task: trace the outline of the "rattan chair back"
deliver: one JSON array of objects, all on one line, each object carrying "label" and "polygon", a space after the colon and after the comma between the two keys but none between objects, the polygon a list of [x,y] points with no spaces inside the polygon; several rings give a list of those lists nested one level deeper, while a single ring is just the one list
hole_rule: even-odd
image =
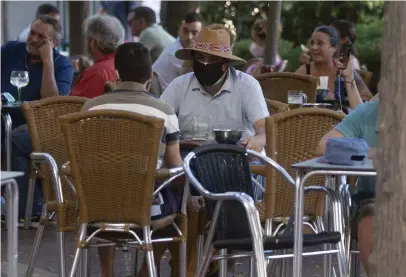
[{"label": "rattan chair back", "polygon": [[[273,159],[286,169],[291,176],[296,176],[295,170],[291,168],[292,164],[310,159],[316,157],[315,150],[321,138],[343,119],[345,114],[326,109],[316,108],[302,108],[276,114],[266,118],[266,152],[269,157]],[[284,178],[273,169],[269,168],[266,172],[266,191],[264,196],[265,218],[287,217],[292,216],[294,209],[294,189]],[[305,211],[307,215],[322,215],[323,209],[323,195],[319,193],[310,193],[306,195],[305,204]],[[319,177],[315,176],[310,178],[306,185],[315,184],[324,184],[324,177]]]},{"label": "rattan chair back", "polygon": [[118,110],[97,110],[72,114],[61,117],[61,124],[67,147],[73,180],[76,187],[79,204],[79,219],[80,223],[106,222],[111,223],[134,223],[143,226],[149,225],[151,220],[151,208],[155,183],[155,173],[157,168],[158,154],[165,121],[159,118]]}]

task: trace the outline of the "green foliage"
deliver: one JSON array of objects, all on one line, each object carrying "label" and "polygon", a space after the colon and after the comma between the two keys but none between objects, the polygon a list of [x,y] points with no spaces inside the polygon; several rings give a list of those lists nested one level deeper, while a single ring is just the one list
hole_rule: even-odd
[{"label": "green foliage", "polygon": [[[283,1],[283,5],[281,19],[283,26],[283,31],[282,38],[293,42],[297,45],[306,42],[315,27],[322,25],[329,24],[336,19],[346,19],[356,23],[356,24],[365,23],[372,19],[383,17],[383,0],[379,1]],[[208,24],[215,23],[231,22],[236,29],[239,39],[250,38],[250,28],[254,21],[259,18],[265,18],[268,12],[268,1],[201,1],[201,13]]]},{"label": "green foliage", "polygon": [[[357,35],[356,48],[358,53],[358,57],[362,65],[366,64],[369,70],[379,74],[380,58],[380,52],[379,45],[381,44],[383,37],[383,20],[376,20],[367,24],[361,24],[357,25]],[[279,53],[282,58],[289,61],[287,71],[295,71],[300,65],[299,61],[298,61],[301,51],[300,47],[293,48],[293,42],[281,39],[279,42]],[[251,42],[250,38],[237,41],[233,49],[234,54],[246,60],[253,58],[249,50]]]}]

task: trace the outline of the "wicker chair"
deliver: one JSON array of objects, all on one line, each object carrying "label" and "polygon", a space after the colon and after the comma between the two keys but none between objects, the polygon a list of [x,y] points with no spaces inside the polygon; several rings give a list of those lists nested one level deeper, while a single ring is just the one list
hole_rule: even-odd
[{"label": "wicker chair", "polygon": [[[35,180],[36,177],[40,178],[42,183],[44,204],[39,227],[37,231],[29,261],[26,276],[32,276],[32,275],[42,236],[46,223],[50,223],[49,219],[52,213],[56,213],[56,222],[57,236],[60,259],[60,276],[65,276],[66,272],[65,267],[66,262],[64,248],[64,232],[75,231],[77,213],[76,208],[76,197],[73,193],[69,185],[64,181],[60,182],[58,169],[68,158],[60,127],[59,116],[80,111],[87,98],[58,96],[58,97],[47,98],[37,101],[27,102],[23,104],[22,109],[27,122],[28,131],[32,141],[32,152],[31,156],[35,169],[37,164],[41,163],[35,175],[31,174],[27,203],[25,226],[29,226],[30,222]],[[63,193],[63,201],[57,193],[57,186],[61,186]],[[56,166],[53,170],[52,165]]]},{"label": "wicker chair", "polygon": [[267,99],[265,99],[268,109],[268,110],[271,115],[282,112],[288,111],[289,106],[288,105],[288,104],[273,100]]},{"label": "wicker chair", "polygon": [[[282,257],[273,257],[265,254],[264,250],[293,249],[293,233],[269,235],[263,233],[259,223],[259,214],[253,203],[254,192],[248,160],[248,155],[258,158],[271,167],[287,180],[289,188],[295,186],[294,181],[283,168],[274,161],[256,152],[240,146],[230,145],[213,144],[202,146],[196,149],[185,158],[184,164],[185,172],[192,185],[206,198],[206,204],[211,223],[207,236],[202,260],[196,276],[205,276],[209,264],[213,257],[215,251],[220,251],[220,255],[214,258],[225,257],[226,251],[239,252],[238,257],[246,256],[253,258],[251,265],[256,266],[257,276],[265,276],[263,270],[265,266],[264,257],[269,259]],[[310,246],[329,244],[335,244],[340,245],[341,236],[340,232],[322,232],[304,236],[304,246]],[[343,265],[343,249],[337,250],[340,265]],[[224,276],[225,263],[220,268],[220,276]],[[337,207],[337,200],[333,199],[335,207]],[[344,268],[340,267],[340,274]],[[256,270],[251,267],[251,272]],[[338,229],[337,223],[334,227]]]},{"label": "wicker chair", "polygon": [[[185,261],[186,245],[186,214],[181,212],[169,215],[159,219],[151,221],[151,208],[154,196],[163,188],[164,184],[154,192],[159,146],[164,125],[164,120],[157,118],[124,111],[108,110],[100,110],[72,114],[61,117],[61,124],[69,155],[70,167],[73,182],[76,188],[79,205],[79,227],[78,244],[70,276],[75,276],[79,260],[83,258],[83,266],[86,268],[88,246],[101,246],[112,245],[125,239],[125,243],[145,250],[150,276],[157,276],[153,254],[152,244],[156,236],[167,227],[176,234],[169,238],[164,234],[159,238],[159,242],[170,241],[179,242],[181,255],[180,264],[181,270],[179,276],[185,276],[186,265]],[[96,244],[94,239],[99,237],[104,238],[112,242],[101,244]],[[177,218],[180,222],[180,228],[174,223]],[[151,228],[155,232],[152,238]]]},{"label": "wicker chair", "polygon": [[270,73],[265,73],[254,77],[259,81],[262,88],[263,92],[265,98],[278,101],[283,103],[287,103],[288,91],[290,90],[299,91],[303,91],[307,95],[308,101],[313,103],[316,102],[316,91],[318,83],[318,79],[312,76],[293,73],[283,72],[274,72]]},{"label": "wicker chair", "polygon": [[[290,176],[295,176],[295,172],[291,167],[292,164],[316,157],[315,151],[318,144],[322,137],[344,118],[344,114],[326,109],[316,108],[303,108],[276,114],[266,119],[266,152],[269,157],[286,169]],[[266,166],[265,174],[266,178],[266,184],[263,203],[257,205],[261,217],[261,221],[265,223],[265,231],[267,235],[276,235],[288,222],[288,218],[293,215],[295,194],[294,189],[284,177],[273,168]],[[319,232],[323,230],[321,217],[324,213],[324,202],[325,192],[318,192],[313,190],[306,194],[304,206],[307,219],[305,223],[308,227],[314,231]],[[318,177],[314,176],[306,184],[324,184],[324,177]],[[338,245],[339,252],[338,254],[341,261],[345,261],[343,249]],[[288,264],[285,263],[282,267],[289,268]],[[346,269],[340,267],[341,272]]]},{"label": "wicker chair", "polygon": [[[270,117],[266,118],[266,152],[269,157],[277,162],[288,171],[291,176],[295,176],[295,172],[290,166],[295,163],[307,160],[316,157],[315,150],[322,137],[344,118],[344,114],[327,109],[315,108],[302,108],[274,115]],[[293,214],[294,208],[294,189],[290,187],[286,181],[272,168],[266,169],[266,190],[264,194],[264,217],[268,219],[283,218],[289,217]],[[305,205],[305,214],[317,216],[321,216],[323,212],[324,197],[318,193],[313,193],[306,196]],[[311,184],[324,184],[324,177],[312,177],[308,183]]]}]

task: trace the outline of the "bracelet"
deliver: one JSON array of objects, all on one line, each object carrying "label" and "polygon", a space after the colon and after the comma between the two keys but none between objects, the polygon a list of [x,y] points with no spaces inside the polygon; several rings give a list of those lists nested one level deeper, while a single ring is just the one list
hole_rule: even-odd
[{"label": "bracelet", "polygon": [[351,83],[352,84],[355,80],[355,76],[352,81],[348,81],[350,82],[344,80],[345,83]]}]

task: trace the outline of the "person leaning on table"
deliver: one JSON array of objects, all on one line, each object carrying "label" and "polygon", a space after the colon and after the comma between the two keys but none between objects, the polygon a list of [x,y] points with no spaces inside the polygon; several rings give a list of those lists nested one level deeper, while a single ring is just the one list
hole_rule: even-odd
[{"label": "person leaning on table", "polygon": [[[327,140],[334,137],[359,138],[364,139],[370,148],[369,151],[369,159],[375,159],[375,150],[377,146],[378,132],[377,113],[380,103],[379,99],[360,104],[337,125],[321,139],[317,148],[317,155],[323,155],[325,151]],[[358,184],[352,196],[354,202],[356,207],[356,215],[352,220],[352,230],[358,241],[357,245],[359,249],[362,262],[367,274],[369,273],[369,266],[368,262],[372,251],[373,237],[371,230],[373,229],[373,221],[375,205],[375,177],[359,177]]]},{"label": "person leaning on table", "polygon": [[[180,60],[192,60],[193,71],[178,77],[171,82],[160,98],[165,101],[173,108],[178,116],[181,134],[185,136],[196,136],[196,131],[193,125],[193,118],[202,116],[207,119],[207,115],[211,115],[212,120],[211,124],[212,128],[225,128],[225,123],[228,128],[245,130],[241,144],[247,148],[259,152],[263,150],[266,141],[265,134],[265,119],[269,114],[261,87],[255,78],[232,67],[234,63],[246,63],[240,58],[232,55],[229,33],[223,29],[213,30],[209,28],[203,28],[192,47],[180,49],[175,54]],[[199,211],[201,204],[199,197],[191,197],[188,202],[188,238],[187,242],[188,252],[188,276],[194,276],[196,268],[196,245]],[[177,263],[175,255],[173,265]],[[171,253],[177,253],[173,249]],[[176,273],[171,275],[175,277]]]}]

